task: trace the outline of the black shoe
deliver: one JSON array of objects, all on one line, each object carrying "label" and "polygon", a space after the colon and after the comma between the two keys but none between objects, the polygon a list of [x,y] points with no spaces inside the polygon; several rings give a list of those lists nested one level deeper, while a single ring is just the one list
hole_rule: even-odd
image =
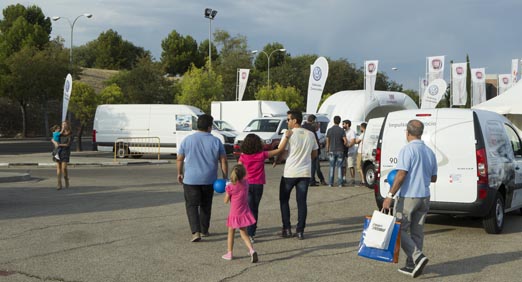
[{"label": "black shoe", "polygon": [[210,233],[208,232],[202,232],[201,235],[201,237],[209,237],[210,235]]},{"label": "black shoe", "polygon": [[283,229],[282,232],[281,236],[284,238],[290,238],[292,237],[292,233],[290,229]]},{"label": "black shoe", "polygon": [[405,266],[405,267],[398,269],[398,272],[402,273],[411,277],[413,277],[413,275],[414,267],[409,266]]},{"label": "black shoe", "polygon": [[422,254],[417,258],[417,259],[415,262],[415,267],[412,274],[413,276],[413,278],[415,278],[421,275],[424,268],[427,264],[429,261],[427,257]]},{"label": "black shoe", "polygon": [[304,240],[305,239],[304,236],[303,232],[296,232],[297,238],[299,240]]},{"label": "black shoe", "polygon": [[321,180],[321,185],[325,186],[328,185],[324,180],[322,182]]},{"label": "black shoe", "polygon": [[314,182],[309,185],[310,186],[318,186],[320,185],[316,182]]}]

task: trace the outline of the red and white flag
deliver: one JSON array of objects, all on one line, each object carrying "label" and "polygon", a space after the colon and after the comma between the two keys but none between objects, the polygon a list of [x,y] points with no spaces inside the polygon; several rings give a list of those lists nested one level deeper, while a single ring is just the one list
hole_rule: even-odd
[{"label": "red and white flag", "polygon": [[511,74],[499,74],[498,77],[498,95],[502,94],[503,93],[511,87]]},{"label": "red and white flag", "polygon": [[250,69],[238,69],[238,101],[242,101],[243,96],[245,91],[248,80],[249,74]]},{"label": "red and white flag", "polygon": [[467,63],[456,63],[451,65],[452,73],[452,85],[451,83],[452,91],[452,105],[466,105],[467,99],[466,79],[467,77]]},{"label": "red and white flag", "polygon": [[433,57],[428,57],[428,84],[432,82],[433,80],[438,79],[444,79],[444,65],[445,56],[431,56]]},{"label": "red and white flag", "polygon": [[65,121],[68,109],[68,107],[72,90],[72,83],[73,83],[71,74],[66,75],[66,79],[64,85],[63,94],[62,113],[62,121]]},{"label": "red and white flag", "polygon": [[517,82],[518,71],[519,63],[519,59],[512,59],[511,70],[511,79],[512,85],[516,84]]},{"label": "red and white flag", "polygon": [[471,86],[472,102],[472,106],[474,106],[486,101],[486,87],[485,79],[486,75],[485,72],[485,68],[472,68],[471,71]]},{"label": "red and white flag", "polygon": [[365,61],[365,79],[364,88],[367,94],[368,100],[372,102],[375,98],[374,93],[378,69],[378,60],[372,60],[368,61]]}]

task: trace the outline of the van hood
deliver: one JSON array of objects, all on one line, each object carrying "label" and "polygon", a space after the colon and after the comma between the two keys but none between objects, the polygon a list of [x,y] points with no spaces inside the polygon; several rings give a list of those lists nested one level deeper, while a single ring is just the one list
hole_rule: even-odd
[{"label": "van hood", "polygon": [[239,141],[243,141],[248,134],[252,133],[258,135],[263,141],[271,139],[280,139],[281,137],[282,136],[275,133],[277,132],[240,132],[236,137],[236,142]]}]

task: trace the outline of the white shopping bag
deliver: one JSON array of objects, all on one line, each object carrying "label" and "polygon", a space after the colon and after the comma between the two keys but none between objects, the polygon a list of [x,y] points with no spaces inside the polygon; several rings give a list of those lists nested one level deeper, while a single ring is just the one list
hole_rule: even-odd
[{"label": "white shopping bag", "polygon": [[364,244],[368,247],[376,248],[381,249],[388,249],[390,239],[393,231],[393,227],[396,220],[394,216],[375,210],[373,214],[365,235],[364,240]]}]

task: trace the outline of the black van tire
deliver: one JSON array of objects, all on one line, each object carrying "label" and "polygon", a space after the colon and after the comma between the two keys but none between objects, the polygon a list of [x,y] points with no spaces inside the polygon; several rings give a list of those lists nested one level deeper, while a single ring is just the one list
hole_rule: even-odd
[{"label": "black van tire", "polygon": [[497,191],[495,198],[494,204],[492,206],[490,211],[487,216],[483,218],[483,225],[486,232],[490,234],[497,234],[501,233],[503,228],[505,216],[504,212],[505,212],[504,200],[501,194]]},{"label": "black van tire", "polygon": [[128,157],[128,156],[130,152],[127,144],[122,143],[118,143],[117,145],[116,143],[116,147],[115,149],[116,153],[116,157],[119,158],[124,158]]},{"label": "black van tire", "polygon": [[369,164],[364,167],[364,172],[363,170],[365,180],[365,184],[368,188],[372,189],[375,183],[375,177],[376,173],[375,171],[375,167],[373,164]]}]

